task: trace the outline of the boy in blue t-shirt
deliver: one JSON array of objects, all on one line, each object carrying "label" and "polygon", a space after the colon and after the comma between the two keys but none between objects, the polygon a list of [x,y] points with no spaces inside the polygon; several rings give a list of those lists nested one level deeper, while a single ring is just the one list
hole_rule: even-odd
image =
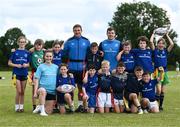
[{"label": "boy in blue t-shirt", "polygon": [[157,103],[155,94],[156,94],[155,90],[156,86],[160,80],[161,80],[163,71],[164,71],[163,68],[159,68],[160,73],[160,77],[156,78],[158,79],[151,80],[151,76],[150,73],[147,72],[143,73],[142,79],[141,83],[142,81],[143,87],[141,92],[142,96],[141,105],[144,110],[145,113],[147,113],[147,109],[149,112],[155,113],[159,112],[159,108],[158,103]]},{"label": "boy in blue t-shirt", "polygon": [[137,49],[133,49],[132,52],[134,54],[135,58],[135,66],[139,66],[143,68],[144,71],[148,71],[148,72],[152,73],[154,72],[154,68],[152,62],[152,50],[147,48],[147,46],[148,38],[144,36],[140,36],[139,38],[138,36],[138,42],[139,48]]},{"label": "boy in blue t-shirt", "polygon": [[103,62],[102,60],[101,67],[101,73],[99,70],[98,74],[99,72],[98,79],[98,87],[97,102],[98,111],[101,113],[105,113],[104,112],[108,113],[111,106],[112,106],[111,99],[112,98],[111,95],[111,79],[110,66],[110,62],[106,60],[104,60]]},{"label": "boy in blue t-shirt", "polygon": [[112,72],[111,81],[111,86],[114,99],[114,108],[116,113],[119,113],[124,111],[124,107],[123,96],[124,88],[125,88],[128,74],[129,73],[125,72],[125,64],[123,62],[119,62],[117,66],[115,72]]},{"label": "boy in blue t-shirt", "polygon": [[[84,84],[82,88],[83,92],[83,102],[84,108],[85,110],[83,111],[87,112],[88,107],[89,108],[88,112],[93,113],[94,113],[94,111],[96,107],[96,96],[98,85],[98,75],[96,73],[96,69],[94,65],[92,64],[90,64],[83,80],[83,82]],[[88,101],[88,105],[87,103]]]},{"label": "boy in blue t-shirt", "polygon": [[20,36],[18,39],[17,44],[18,42],[19,47],[16,51],[12,53],[11,57],[9,58],[8,65],[12,67],[13,67],[13,73],[16,77],[16,89],[15,106],[15,111],[18,112],[24,112],[24,94],[26,86],[28,73],[28,69],[30,60],[30,55],[28,51],[26,50],[25,49],[26,43],[27,45],[26,38],[24,36]]},{"label": "boy in blue t-shirt", "polygon": [[170,44],[168,47],[169,48],[166,48],[166,44],[165,39],[161,38],[157,41],[157,47],[155,48],[153,41],[154,43],[154,31],[151,37],[150,40],[151,44],[152,42],[153,48],[152,48],[154,51],[154,61],[155,71],[154,73],[157,78],[158,74],[158,68],[163,66],[164,72],[165,70],[164,75],[161,82],[160,81],[160,85],[157,85],[157,89],[156,98],[158,102],[159,100],[159,109],[162,110],[163,110],[163,107],[162,107],[164,99],[165,87],[167,83],[168,85],[169,81],[167,73],[167,58],[168,54],[172,49],[174,46],[174,44],[172,40],[169,36],[167,32],[166,35],[166,36]]},{"label": "boy in blue t-shirt", "polygon": [[134,72],[135,64],[135,60],[134,55],[131,51],[131,42],[130,41],[126,41],[122,44],[123,46],[123,50],[121,52],[120,51],[116,57],[117,61],[122,61],[125,65],[125,69],[126,67],[125,71],[127,71],[129,73],[133,73]]}]

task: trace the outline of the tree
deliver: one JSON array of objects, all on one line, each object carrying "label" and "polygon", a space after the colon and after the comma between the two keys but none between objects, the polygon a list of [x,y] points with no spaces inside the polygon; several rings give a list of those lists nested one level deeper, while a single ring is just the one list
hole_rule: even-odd
[{"label": "tree", "polygon": [[[157,7],[157,6],[152,4],[149,2],[138,2],[136,3],[124,3],[117,7],[117,11],[114,14],[113,18],[111,22],[109,22],[109,25],[115,29],[117,34],[117,39],[122,40],[120,41],[127,40],[131,40],[133,48],[137,47],[138,46],[137,41],[137,39],[139,36],[146,35],[149,39],[154,29],[157,29],[155,28],[166,26],[171,24],[166,11],[161,8]],[[174,49],[170,54],[169,56],[168,63],[172,65],[176,64],[175,63],[180,57],[178,53],[180,53],[180,47],[176,44],[175,43]],[[174,42],[176,42],[177,34],[173,29],[170,29],[169,35]]]},{"label": "tree", "polygon": [[[115,12],[112,21],[108,24],[111,26],[116,30],[117,36],[118,39],[123,41],[124,40],[131,40],[132,42],[133,47],[137,47],[137,37],[139,36],[146,35],[149,39],[154,29],[160,27],[171,24],[166,11],[161,8],[160,8],[155,5],[149,3],[151,2],[138,2],[136,3],[124,3],[117,7],[117,11]],[[170,35],[174,35],[172,37],[173,41],[177,36],[176,32],[171,29],[170,31]]]},{"label": "tree", "polygon": [[[14,28],[12,28],[8,30],[7,31],[4,36],[0,37],[0,57],[2,58],[0,62],[1,66],[7,66],[7,63],[11,53],[11,49],[15,48],[16,49],[18,48],[17,41],[18,37],[21,36],[25,36],[21,30],[22,29],[20,29],[16,27]],[[30,47],[32,47],[32,45],[30,41],[29,40],[27,46]]]}]

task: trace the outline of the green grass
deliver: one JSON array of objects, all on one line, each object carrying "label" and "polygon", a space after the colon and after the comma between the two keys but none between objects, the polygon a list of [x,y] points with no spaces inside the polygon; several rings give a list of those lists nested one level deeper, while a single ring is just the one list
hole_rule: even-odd
[{"label": "green grass", "polygon": [[[11,73],[9,72],[0,72],[0,76],[4,76],[7,78],[4,80],[0,80],[0,126],[20,126],[26,126],[30,127],[30,126],[34,127],[39,126],[37,127],[46,126],[56,126],[60,127],[73,126],[82,127],[89,126],[94,127],[98,126],[105,127],[103,126],[110,127],[120,126],[123,127],[150,127],[154,126],[159,127],[176,127],[180,126],[180,98],[179,100],[180,94],[180,85],[179,87],[180,78],[170,78],[171,83],[167,87],[167,93],[165,97],[164,110],[163,112],[156,114],[145,114],[141,115],[133,114],[124,114],[126,113],[120,114],[111,113],[107,114],[87,114],[77,113],[73,114],[59,115],[58,113],[51,115],[47,117],[42,117],[36,114],[32,114],[31,97],[31,87],[28,85],[26,89],[25,102],[25,112],[23,113],[15,113],[14,110],[14,105],[15,89],[12,85],[11,80]],[[175,72],[169,72],[169,76],[175,75]]]}]

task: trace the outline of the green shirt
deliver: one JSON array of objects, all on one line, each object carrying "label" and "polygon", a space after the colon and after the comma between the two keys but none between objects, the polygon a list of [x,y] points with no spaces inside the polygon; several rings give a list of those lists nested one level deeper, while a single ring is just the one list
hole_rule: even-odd
[{"label": "green shirt", "polygon": [[43,63],[43,57],[44,51],[42,50],[38,51],[34,51],[31,55],[31,64],[32,68],[36,70],[38,66],[42,63]]}]

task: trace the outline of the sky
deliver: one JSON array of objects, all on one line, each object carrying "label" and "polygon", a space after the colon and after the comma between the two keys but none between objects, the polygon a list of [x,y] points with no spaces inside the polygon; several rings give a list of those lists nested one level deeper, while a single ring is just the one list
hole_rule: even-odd
[{"label": "sky", "polygon": [[[52,40],[57,39],[62,40],[66,40],[73,35],[72,28],[74,24],[81,24],[83,28],[83,36],[87,37],[91,42],[100,42],[106,38],[106,30],[108,26],[108,22],[111,22],[113,15],[116,10],[117,6],[124,2],[131,2],[135,1],[138,2],[139,0],[0,0],[0,36],[3,36],[7,30],[11,28],[16,27],[20,28],[26,36],[32,43],[38,38],[45,40]],[[180,36],[180,4],[179,0],[148,0],[153,4],[166,10],[170,19],[171,23],[171,28],[175,30],[177,33]],[[180,37],[179,38],[177,43],[180,45]],[[140,0],[143,1],[147,0]]]}]

